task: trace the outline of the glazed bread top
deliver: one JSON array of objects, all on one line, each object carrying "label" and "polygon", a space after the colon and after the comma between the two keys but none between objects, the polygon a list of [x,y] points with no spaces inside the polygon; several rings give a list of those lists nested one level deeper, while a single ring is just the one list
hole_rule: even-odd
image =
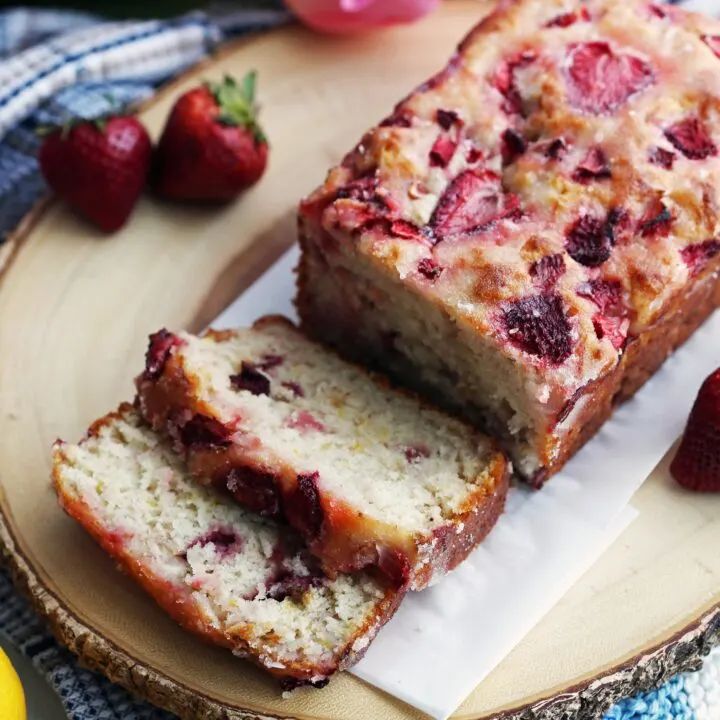
[{"label": "glazed bread top", "polygon": [[410,94],[380,125],[369,132],[301,206],[301,221],[321,242],[322,252],[352,255],[404,283],[406,287],[441,307],[456,322],[516,364],[530,396],[550,415],[561,415],[576,391],[615,368],[629,340],[654,323],[720,250],[717,234],[720,125],[720,23],[675,8],[630,0],[521,0],[504,3],[467,36],[444,70]]}]

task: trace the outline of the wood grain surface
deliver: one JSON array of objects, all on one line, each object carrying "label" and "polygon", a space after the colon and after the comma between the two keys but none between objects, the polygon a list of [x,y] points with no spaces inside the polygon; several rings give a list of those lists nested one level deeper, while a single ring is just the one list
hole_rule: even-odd
[{"label": "wood grain surface", "polygon": [[[142,114],[156,135],[176,95],[200,79],[257,67],[266,128],[272,143],[271,167],[262,182],[238,202],[221,208],[182,207],[143,199],[127,230],[110,239],[101,236],[53,202],[24,227],[22,247],[0,286],[0,540],[18,585],[28,593],[58,636],[88,664],[184,718],[290,717],[343,720],[409,720],[423,717],[417,711],[347,675],[335,679],[327,689],[282,700],[275,685],[256,670],[222,650],[202,645],[163,616],[58,508],[49,485],[49,449],[54,438],[78,439],[89,422],[132,394],[131,378],[140,370],[147,334],[160,327],[201,328],[275,260],[294,238],[294,207],[298,198],[322,180],[325,170],[408,90],[443,65],[461,35],[487,11],[488,3],[456,0],[421,24],[351,39],[320,38],[290,27],[230,48],[165,91]],[[720,636],[720,497],[689,496],[673,486],[663,463],[632,501],[642,514],[615,545],[458,709],[458,718],[596,718],[616,698],[651,686],[679,669],[694,666]]]}]

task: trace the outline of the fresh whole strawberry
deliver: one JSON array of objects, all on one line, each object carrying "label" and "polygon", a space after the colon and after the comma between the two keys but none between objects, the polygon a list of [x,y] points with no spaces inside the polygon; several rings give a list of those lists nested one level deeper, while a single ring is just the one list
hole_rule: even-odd
[{"label": "fresh whole strawberry", "polygon": [[172,199],[219,201],[232,199],[259,180],[266,168],[268,149],[267,140],[257,120],[257,108],[254,101],[256,74],[250,71],[239,84],[227,75],[221,83],[206,83],[182,95],[174,105],[158,146],[153,173],[153,187],[160,196]]},{"label": "fresh whole strawberry", "polygon": [[146,184],[152,161],[152,142],[146,130],[139,120],[130,116],[119,116],[106,119],[90,121],[76,121],[65,127],[56,129],[46,136],[40,148],[38,159],[43,176],[50,187],[60,199],[108,233],[116,231],[125,224]]},{"label": "fresh whole strawberry", "polygon": [[671,474],[678,483],[688,489],[700,492],[720,492],[720,368],[706,379],[700,390],[690,415],[683,439],[676,455],[670,467]]}]

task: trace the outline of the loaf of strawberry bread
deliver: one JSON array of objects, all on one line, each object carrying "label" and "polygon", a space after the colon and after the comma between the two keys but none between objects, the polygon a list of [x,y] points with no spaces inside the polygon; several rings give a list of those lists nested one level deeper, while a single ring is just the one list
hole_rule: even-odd
[{"label": "loaf of strawberry bread", "polygon": [[334,672],[350,667],[361,657],[379,628],[390,618],[404,594],[364,572],[327,578],[294,531],[241,509],[233,500],[195,483],[171,448],[144,423],[130,404],[96,422],[79,445],[57,442],[54,453],[53,482],[63,509],[83,526],[115,561],[185,628],[211,642],[230,648],[238,656],[248,658],[282,680],[286,689],[301,684],[323,685]]},{"label": "loaf of strawberry bread", "polygon": [[287,319],[268,316],[247,330],[212,332],[201,338],[186,334],[158,333],[151,338],[145,370],[137,381],[139,411],[154,429],[168,436],[199,480],[229,492],[237,501],[262,514],[286,518],[301,533],[328,573],[357,571],[370,565],[379,568],[395,587],[423,588],[460,563],[492,528],[504,506],[509,474],[506,459],[487,438],[464,424],[404,394],[304,337]]},{"label": "loaf of strawberry bread", "polygon": [[645,0],[506,0],[464,39],[446,68],[406,97],[383,122],[368,132],[299,209],[301,256],[297,305],[304,330],[351,358],[365,361],[459,412],[503,440],[517,472],[535,486],[541,485],[604,423],[617,403],[631,396],[720,303],[718,217],[720,181],[720,22]]}]

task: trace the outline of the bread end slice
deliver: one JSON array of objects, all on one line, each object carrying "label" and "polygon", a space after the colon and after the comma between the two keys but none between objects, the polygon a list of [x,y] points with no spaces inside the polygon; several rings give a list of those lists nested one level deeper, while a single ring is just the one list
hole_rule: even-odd
[{"label": "bread end slice", "polygon": [[55,443],[53,460],[53,483],[63,510],[76,519],[129,576],[136,580],[170,616],[189,631],[261,666],[289,687],[304,684],[323,685],[334,672],[348,668],[361,657],[379,628],[391,617],[402,597],[365,572],[327,578],[294,531],[242,510],[236,503],[194,482],[170,448],[145,425],[132,406],[126,404],[94,424],[80,444]]}]

